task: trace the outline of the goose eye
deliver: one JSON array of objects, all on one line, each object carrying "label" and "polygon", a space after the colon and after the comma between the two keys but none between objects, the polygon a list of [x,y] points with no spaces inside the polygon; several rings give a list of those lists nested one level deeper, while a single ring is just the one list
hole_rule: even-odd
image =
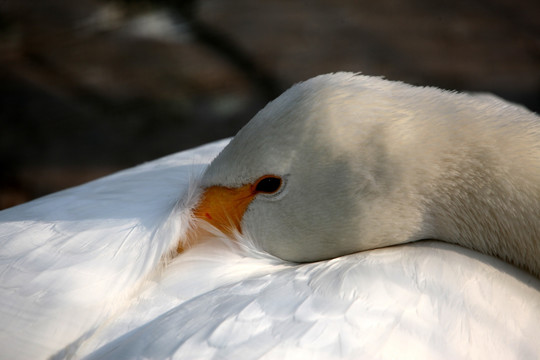
[{"label": "goose eye", "polygon": [[255,192],[271,194],[276,192],[277,191],[278,191],[281,186],[282,182],[281,178],[273,176],[267,176],[262,178],[258,181],[258,182],[255,188]]}]

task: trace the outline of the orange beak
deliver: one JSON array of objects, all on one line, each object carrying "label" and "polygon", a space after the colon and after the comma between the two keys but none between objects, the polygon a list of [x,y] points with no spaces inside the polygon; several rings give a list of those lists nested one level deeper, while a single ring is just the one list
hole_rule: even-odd
[{"label": "orange beak", "polygon": [[[248,206],[256,194],[255,188],[251,183],[238,188],[230,188],[219,186],[213,186],[205,189],[200,201],[193,213],[196,219],[204,220],[222,232],[227,235],[231,235],[234,230],[242,231],[240,223],[245,212]],[[187,244],[191,246],[197,243],[205,232],[195,221],[195,227],[189,231],[187,238]],[[180,241],[176,252],[180,253],[186,249]]]}]

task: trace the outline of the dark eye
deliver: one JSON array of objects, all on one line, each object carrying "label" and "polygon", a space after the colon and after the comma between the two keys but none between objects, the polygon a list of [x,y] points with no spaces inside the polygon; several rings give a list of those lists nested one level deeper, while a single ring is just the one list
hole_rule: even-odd
[{"label": "dark eye", "polygon": [[268,176],[261,178],[258,182],[255,188],[255,192],[265,193],[272,194],[270,193],[275,193],[281,186],[281,182],[282,182],[281,178],[273,176]]}]

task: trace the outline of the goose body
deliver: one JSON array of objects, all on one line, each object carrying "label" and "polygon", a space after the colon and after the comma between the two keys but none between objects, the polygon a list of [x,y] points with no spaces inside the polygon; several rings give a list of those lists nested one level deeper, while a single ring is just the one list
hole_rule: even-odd
[{"label": "goose body", "polygon": [[[0,359],[85,359],[238,358],[247,359],[348,358],[457,358],[532,359],[540,357],[540,343],[536,340],[540,327],[540,279],[491,255],[437,240],[381,248],[380,237],[373,236],[377,249],[361,252],[345,237],[369,234],[374,229],[353,231],[345,218],[341,224],[348,230],[335,229],[337,243],[347,245],[327,254],[324,246],[315,245],[301,261],[352,254],[308,264],[297,264],[267,243],[251,222],[271,219],[273,211],[265,211],[262,204],[286,200],[297,188],[294,171],[277,161],[264,164],[260,151],[272,155],[276,145],[252,144],[241,133],[256,133],[257,125],[249,125],[235,138],[173,155],[16,207],[0,213]],[[469,133],[454,132],[456,138],[474,139],[473,131],[480,131],[476,142],[489,141],[491,150],[508,145],[500,156],[510,177],[509,188],[518,184],[512,179],[525,178],[506,199],[509,204],[526,197],[512,219],[495,214],[496,221],[507,219],[512,243],[534,252],[525,240],[535,226],[514,233],[514,220],[527,227],[521,215],[536,211],[534,159],[537,153],[535,115],[496,99],[480,98],[477,111],[505,112],[498,124],[501,135],[493,140],[488,134],[498,127],[468,126]],[[200,209],[209,187],[243,188],[266,175],[282,176],[281,188],[270,193],[271,186],[255,186],[256,193],[238,220],[232,215],[233,229],[225,234],[205,235],[205,241],[174,257],[179,239],[186,242],[194,228],[191,209]],[[435,154],[427,151],[417,164],[397,162],[396,180],[409,185],[408,165],[419,171],[426,183],[440,178],[427,167]],[[388,236],[402,232],[419,235],[399,242],[418,240],[432,234],[421,227],[411,229],[398,218],[394,223],[380,221],[380,230]],[[319,139],[312,132],[303,141],[317,144],[308,153],[324,155],[333,148],[318,148],[330,136],[351,136],[351,129],[335,128]],[[309,175],[314,186],[304,186],[303,196],[322,202],[313,190],[329,189]],[[388,180],[386,169],[379,169],[374,158],[362,157],[364,165],[371,158],[371,167],[358,169],[359,173],[375,170],[375,175]],[[375,210],[397,201],[400,207],[410,204],[393,194],[379,204],[371,203],[367,210]],[[315,205],[298,216],[288,213],[291,225],[307,215],[317,216],[324,209]],[[451,217],[434,224],[450,233],[449,238],[433,238],[455,242]],[[410,221],[419,215],[414,211],[388,208],[387,217],[399,214]],[[391,190],[393,183],[379,185],[371,179],[362,179],[365,189]],[[376,131],[362,138],[362,146],[374,145],[384,150],[388,144],[377,144]],[[338,180],[360,180],[338,166],[332,168]],[[535,270],[526,256],[508,259],[526,269]],[[288,108],[290,91],[270,105]],[[426,148],[431,150],[447,136],[435,133]],[[454,231],[475,240],[472,226]],[[355,77],[348,74],[329,76],[344,84]],[[299,244],[287,245],[294,254],[306,242],[299,236]],[[467,159],[467,146],[451,152]],[[300,159],[283,152],[289,163],[298,165]],[[460,173],[445,173],[448,185]],[[275,115],[271,107],[256,116]],[[522,136],[521,146],[511,139],[511,135]],[[415,115],[405,109],[398,112],[406,118]],[[481,243],[490,239],[489,233],[480,233]],[[314,166],[312,175],[321,174],[322,167]],[[274,136],[273,125],[262,138]],[[362,224],[378,223],[382,215]],[[488,194],[498,188],[478,189]],[[332,206],[327,212],[342,212]],[[333,158],[343,167],[343,159]],[[241,165],[251,163],[251,171]],[[345,204],[350,213],[356,208]],[[475,98],[463,97],[473,104]]]}]

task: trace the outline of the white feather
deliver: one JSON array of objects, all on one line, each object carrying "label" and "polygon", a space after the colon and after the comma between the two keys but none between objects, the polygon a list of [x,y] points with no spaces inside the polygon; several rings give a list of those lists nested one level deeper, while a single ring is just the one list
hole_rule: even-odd
[{"label": "white feather", "polygon": [[171,156],[71,189],[54,194],[0,213],[0,321],[3,330],[0,336],[1,358],[12,359],[35,359],[48,357],[72,343],[78,344],[87,338],[106,320],[130,304],[145,279],[159,269],[170,251],[176,249],[177,242],[187,222],[189,207],[176,206],[178,200],[187,189],[192,174],[197,175],[223,143]]},{"label": "white feather", "polygon": [[540,357],[540,280],[498,259],[453,245],[437,242],[423,242],[374,250],[309,264],[297,265],[280,260],[265,253],[248,234],[236,234],[239,244],[216,236],[174,258],[169,255],[191,222],[189,209],[198,196],[194,180],[228,141],[222,141],[151,162],[81,186],[0,212],[0,359],[165,359],[359,359],[446,359],[450,358],[535,359]]}]

